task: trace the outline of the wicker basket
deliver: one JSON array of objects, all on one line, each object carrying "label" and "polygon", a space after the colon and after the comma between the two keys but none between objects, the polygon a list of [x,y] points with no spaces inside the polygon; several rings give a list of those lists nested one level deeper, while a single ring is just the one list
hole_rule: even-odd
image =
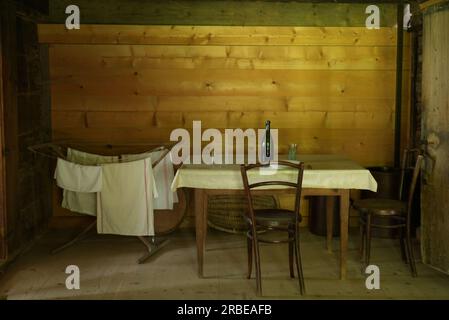
[{"label": "wicker basket", "polygon": [[[247,208],[247,198],[244,196],[222,195],[209,197],[208,206],[208,225],[213,228],[222,231],[230,233],[244,233],[247,229],[246,222],[243,217]],[[276,198],[273,196],[254,196],[253,199],[255,209],[259,209],[278,208],[278,204]]]}]

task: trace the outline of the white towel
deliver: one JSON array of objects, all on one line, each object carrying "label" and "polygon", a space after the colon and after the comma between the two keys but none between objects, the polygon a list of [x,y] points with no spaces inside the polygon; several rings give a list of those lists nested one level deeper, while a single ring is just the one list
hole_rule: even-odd
[{"label": "white towel", "polygon": [[76,192],[65,190],[63,190],[63,198],[61,206],[73,212],[93,216],[97,216],[97,197],[96,193],[86,193]]},{"label": "white towel", "polygon": [[99,192],[102,188],[102,169],[98,166],[89,166],[79,165],[62,159],[58,159],[55,173],[55,177],[58,186],[66,190],[75,192],[92,193]]},{"label": "white towel", "polygon": [[[174,173],[173,164],[171,160],[171,153],[169,152],[153,169],[154,177],[158,194],[158,197],[154,201],[154,210],[173,210],[174,203],[178,203],[178,198],[177,193],[172,191],[170,187],[174,178]],[[125,155],[121,156],[123,161],[132,161],[139,160],[151,157],[153,165],[167,150],[160,150],[158,151],[150,152],[139,154]]]},{"label": "white towel", "polygon": [[[63,194],[62,207],[74,212],[94,216],[96,216],[97,210],[97,197],[95,193],[91,193],[75,192],[64,189]],[[115,163],[119,162],[119,157],[115,156],[105,156],[88,153],[69,148],[67,149],[67,159],[72,162],[85,165],[96,165],[108,163]]]},{"label": "white towel", "polygon": [[114,164],[108,164],[102,165],[103,171],[103,190],[97,194],[97,232],[103,234],[112,234],[134,236],[154,236],[153,197],[153,173],[152,169],[151,158],[132,162]]}]

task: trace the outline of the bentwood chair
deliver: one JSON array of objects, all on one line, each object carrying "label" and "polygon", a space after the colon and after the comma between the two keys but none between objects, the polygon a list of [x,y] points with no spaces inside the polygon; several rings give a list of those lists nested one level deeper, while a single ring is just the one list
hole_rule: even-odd
[{"label": "bentwood chair", "polygon": [[[288,243],[289,253],[290,278],[294,278],[294,255],[296,258],[296,267],[298,276],[301,295],[305,294],[305,288],[300,250],[299,231],[299,223],[301,222],[300,207],[303,173],[304,168],[302,163],[298,164],[285,161],[279,161],[269,165],[257,164],[241,166],[241,173],[245,191],[248,202],[248,209],[244,217],[247,222],[248,228],[247,234],[248,264],[248,271],[247,278],[251,279],[253,254],[255,258],[257,294],[262,295],[260,255],[259,243],[268,243],[273,244]],[[254,209],[253,204],[253,195],[258,188],[275,187],[295,188],[295,205],[294,210],[278,209]],[[263,180],[262,182],[250,183],[248,179],[248,172],[253,171],[261,170],[277,164],[277,170],[292,170],[297,177],[296,182],[290,182],[260,179],[262,175],[257,175],[258,180]],[[268,237],[274,235],[273,231],[285,231],[287,234],[287,239],[283,239]],[[267,179],[272,176],[266,175]]]},{"label": "bentwood chair", "polygon": [[[398,199],[363,199],[354,202],[353,207],[360,213],[360,236],[361,240],[360,251],[362,261],[365,268],[369,263],[370,259],[372,228],[395,229],[399,229],[399,233],[402,257],[405,262],[409,264],[412,276],[416,278],[417,274],[414,256],[411,238],[411,214],[413,201],[413,197],[421,168],[423,157],[417,149],[407,149],[404,152],[401,168],[401,175]],[[405,187],[406,172],[413,171],[407,195]],[[416,158],[413,168],[409,166],[412,158]],[[374,216],[377,220],[373,221]]]}]

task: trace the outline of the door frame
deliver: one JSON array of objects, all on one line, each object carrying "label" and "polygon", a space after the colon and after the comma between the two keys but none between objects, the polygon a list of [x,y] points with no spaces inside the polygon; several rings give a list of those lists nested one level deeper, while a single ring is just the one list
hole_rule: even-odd
[{"label": "door frame", "polygon": [[449,250],[446,245],[448,238],[449,224],[447,220],[449,213],[447,203],[447,175],[449,171],[447,160],[449,153],[449,132],[447,128],[447,118],[448,112],[445,106],[448,102],[448,98],[445,83],[449,77],[441,67],[448,59],[446,48],[449,42],[445,31],[445,25],[449,20],[449,6],[441,1],[429,1],[421,5],[423,12],[423,63],[422,114],[421,118],[422,124],[421,136],[426,152],[425,164],[423,170],[421,196],[421,251],[424,264],[449,275],[449,261],[448,256]]},{"label": "door frame", "polygon": [[0,14],[0,261],[3,261],[7,259],[7,245],[6,241],[7,227],[7,219],[6,196],[6,184],[5,153],[5,128],[4,117],[5,113],[4,104],[4,85],[3,50],[2,25],[2,17]]}]

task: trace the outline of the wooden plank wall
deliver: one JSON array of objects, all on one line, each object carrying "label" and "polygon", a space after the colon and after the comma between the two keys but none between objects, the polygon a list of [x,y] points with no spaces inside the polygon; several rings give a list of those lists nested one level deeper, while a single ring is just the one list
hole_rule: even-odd
[{"label": "wooden plank wall", "polygon": [[[320,2],[312,0],[216,0],[171,0],[167,1],[153,0],[76,0],[82,14],[82,23],[87,24],[154,25],[171,25],[236,26],[332,26],[365,26],[366,15],[365,11],[367,6],[374,4],[379,7],[381,15],[381,26],[392,27],[396,22],[395,0],[385,0],[370,2],[353,0],[327,1]],[[53,0],[49,2],[51,12],[46,22],[55,24],[64,23],[67,16],[65,12],[66,7],[75,3],[71,0]]]},{"label": "wooden plank wall", "polygon": [[[273,128],[279,128],[280,153],[285,153],[289,143],[297,143],[301,153],[343,153],[364,165],[387,165],[393,163],[395,89],[396,28],[384,27],[379,30],[368,30],[364,27],[291,27],[173,26],[83,25],[80,31],[68,31],[61,25],[39,25],[40,42],[50,44],[50,64],[52,99],[53,138],[115,143],[168,141],[170,133],[174,128],[191,128],[193,120],[201,120],[204,128],[262,128],[266,119],[271,119]],[[405,80],[409,71],[408,37],[406,37]],[[404,124],[409,112],[407,107],[404,113]],[[409,92],[406,81],[404,96]],[[408,106],[407,97],[403,105]]]},{"label": "wooden plank wall", "polygon": [[[289,143],[297,143],[301,153],[343,153],[365,165],[383,165],[392,163],[393,144],[395,79],[396,31],[393,27],[370,30],[360,27],[247,27],[133,26],[89,25],[79,31],[68,31],[59,25],[39,25],[40,42],[50,43],[50,70],[52,82],[52,103],[53,137],[57,139],[71,139],[110,142],[153,142],[168,141],[170,132],[175,128],[192,128],[192,120],[201,120],[204,128],[261,128],[266,119],[271,119],[273,128],[279,128],[280,152],[285,152]],[[409,55],[405,54],[406,66],[409,66]]]},{"label": "wooden plank wall", "polygon": [[449,197],[449,165],[448,161],[449,155],[449,76],[447,70],[449,58],[449,1],[428,7],[424,13],[423,56],[423,123],[422,139],[428,142],[427,150],[428,154],[424,168],[422,190],[421,194],[422,204],[421,224],[422,228],[422,239],[421,243],[423,262],[449,275],[449,250],[448,246],[449,236],[449,205],[447,201]]},{"label": "wooden plank wall", "polygon": [[18,203],[17,199],[19,179],[19,152],[18,129],[18,89],[16,84],[18,83],[17,64],[17,49],[18,47],[16,33],[16,4],[10,1],[0,2],[0,31],[2,70],[2,121],[1,125],[2,145],[2,182],[4,190],[5,201],[4,206],[5,211],[1,212],[2,218],[2,232],[1,236],[4,241],[1,254],[3,259],[7,259],[11,251],[16,250],[24,242],[23,239],[24,234],[17,230],[18,214]]},{"label": "wooden plank wall", "polygon": [[50,98],[50,93],[47,89],[48,83],[45,50],[39,46],[37,32],[37,25],[35,20],[38,16],[36,12],[13,1],[0,1],[0,130],[1,147],[0,186],[1,193],[0,210],[0,259],[12,260],[36,239],[45,229],[51,215],[51,178],[49,161],[44,158],[34,157],[27,147],[50,140],[50,103],[45,101],[46,97]]},{"label": "wooden plank wall", "polygon": [[[13,55],[13,49],[16,45],[14,39],[11,35],[15,26],[11,21],[14,16],[15,8],[10,3],[2,2],[0,5],[0,92],[0,144],[1,150],[6,150],[7,146],[11,145],[11,142],[7,140],[5,136],[8,131],[5,127],[6,119],[6,114],[10,112],[11,107],[16,107],[16,102],[15,100],[16,94],[10,80],[13,74],[11,64],[14,64]],[[8,159],[4,151],[0,156],[0,231],[0,261],[6,260],[7,256],[7,225],[8,219],[7,215],[9,210],[13,204],[10,200],[11,193],[8,189],[12,180],[7,176],[6,164]]]}]

